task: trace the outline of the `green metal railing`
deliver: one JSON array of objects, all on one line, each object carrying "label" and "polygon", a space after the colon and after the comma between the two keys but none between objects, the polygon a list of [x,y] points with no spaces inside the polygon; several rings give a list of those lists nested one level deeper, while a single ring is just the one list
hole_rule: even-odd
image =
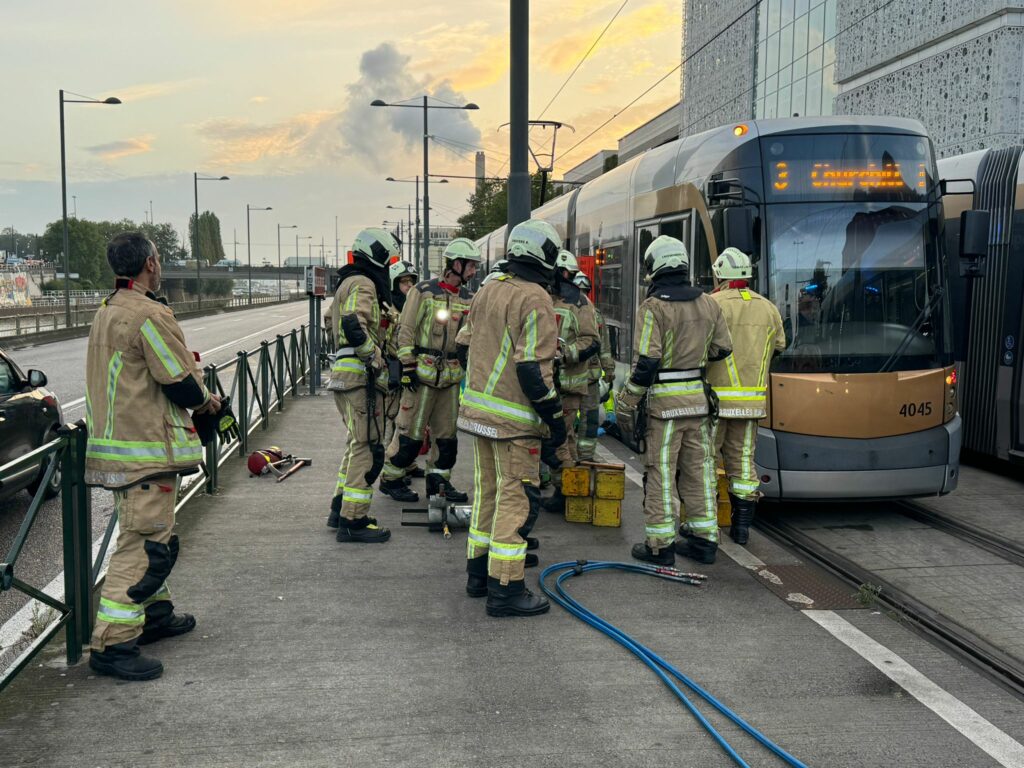
[{"label": "green metal railing", "polygon": [[[89,641],[93,625],[92,592],[98,582],[117,521],[117,513],[112,513],[94,560],[92,553],[91,493],[84,480],[87,431],[82,421],[60,428],[59,438],[0,468],[0,478],[10,477],[48,461],[45,471],[9,553],[0,564],[0,594],[13,588],[57,611],[58,619],[44,629],[0,676],[0,692],[63,627],[66,632],[66,656],[69,666],[80,661],[83,645]],[[239,351],[233,361],[204,368],[205,383],[211,391],[230,398],[238,424],[237,437],[217,438],[207,445],[201,474],[184,477],[176,511],[199,493],[214,494],[218,488],[218,469],[232,456],[247,457],[250,436],[257,428],[268,430],[273,412],[283,413],[287,394],[297,397],[301,386],[309,380],[310,368],[307,326],[303,326],[249,351]],[[44,502],[45,489],[59,466],[61,471],[63,523],[64,598],[62,602],[14,576],[16,562]],[[322,365],[323,355],[316,357]]]}]

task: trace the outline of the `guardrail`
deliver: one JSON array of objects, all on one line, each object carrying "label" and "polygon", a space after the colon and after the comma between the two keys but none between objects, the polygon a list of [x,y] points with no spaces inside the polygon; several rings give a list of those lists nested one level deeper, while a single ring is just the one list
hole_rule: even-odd
[{"label": "guardrail", "polygon": [[[67,327],[65,313],[62,306],[61,310],[41,313],[28,313],[0,318],[0,337],[12,337],[24,334],[52,331]],[[225,309],[283,303],[275,296],[254,297],[251,303],[244,297],[228,299],[205,299],[201,306],[196,301],[177,302],[170,305],[178,314],[204,309]],[[71,327],[90,326],[100,305],[73,306]]]},{"label": "guardrail", "polygon": [[[94,559],[91,552],[91,493],[84,480],[87,433],[84,422],[62,427],[59,438],[0,468],[0,477],[10,477],[32,465],[40,465],[49,458],[45,473],[11,549],[0,565],[0,594],[13,588],[57,611],[59,618],[38,635],[7,670],[0,672],[0,692],[63,627],[66,632],[66,656],[69,666],[81,660],[83,645],[89,642],[93,626],[92,593],[102,575],[102,569],[117,521],[116,511],[112,514]],[[176,507],[176,513],[198,493],[215,493],[218,487],[218,469],[233,455],[244,458],[248,454],[249,436],[258,428],[268,430],[273,412],[283,413],[287,394],[298,396],[299,388],[309,380],[310,364],[307,324],[270,342],[264,341],[254,350],[238,352],[235,360],[203,369],[207,388],[223,396],[230,396],[238,427],[236,439],[215,438],[206,448],[201,473],[183,478],[182,489]],[[45,489],[59,465],[61,473],[64,582],[64,600],[59,600],[15,577],[15,564],[43,504]],[[315,357],[322,366],[324,357],[319,355]]]}]

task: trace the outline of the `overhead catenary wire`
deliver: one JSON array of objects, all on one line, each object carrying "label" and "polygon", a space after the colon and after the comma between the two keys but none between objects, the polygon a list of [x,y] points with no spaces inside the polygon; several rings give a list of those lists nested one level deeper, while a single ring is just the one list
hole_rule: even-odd
[{"label": "overhead catenary wire", "polygon": [[[634,563],[580,560],[557,563],[545,569],[540,576],[540,587],[551,600],[585,623],[600,631],[630,651],[648,666],[691,713],[733,761],[744,768],[749,768],[748,764],[714,727],[672,679],[681,683],[770,751],[793,768],[808,768],[805,764],[773,742],[672,665],[614,625],[602,619],[568,594],[564,583],[567,579],[597,570],[616,570],[648,575],[682,584],[701,585],[707,577],[701,574],[683,572],[673,567]],[[547,582],[549,575],[560,571],[553,588]]]}]

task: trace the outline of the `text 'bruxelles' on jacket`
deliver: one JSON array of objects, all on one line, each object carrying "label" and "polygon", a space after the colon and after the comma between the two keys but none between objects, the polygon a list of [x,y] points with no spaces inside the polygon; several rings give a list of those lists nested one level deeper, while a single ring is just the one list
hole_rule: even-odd
[{"label": "text 'bruxelles' on jacket", "polygon": [[[701,417],[709,413],[704,371],[709,361],[727,356],[732,347],[732,339],[724,316],[718,304],[698,288],[687,286],[674,286],[663,291],[654,290],[640,305],[634,345],[641,360],[656,361],[656,374],[650,387],[649,415],[661,419]],[[626,386],[633,392],[641,395],[647,387],[637,387],[635,382],[640,373],[637,369]]]},{"label": "text 'bruxelles' on jacket", "polygon": [[708,378],[719,398],[719,415],[723,418],[744,418],[759,419],[767,416],[767,380],[770,363],[774,352],[785,350],[786,340],[781,315],[772,302],[747,288],[726,288],[710,295],[721,308],[733,340],[733,352],[730,358],[709,365]]},{"label": "text 'bruxelles' on jacket", "polygon": [[188,386],[204,404],[211,398],[193,354],[186,348],[184,337],[171,309],[138,284],[127,280],[128,285],[105,299],[95,316],[90,333],[86,364],[86,419],[89,433],[86,454],[86,483],[111,489],[127,487],[151,476],[169,473],[195,473],[203,457],[202,447],[188,411],[168,398],[164,388],[180,384],[191,376]]},{"label": "text 'bruxelles' on jacket", "polygon": [[419,382],[431,387],[443,388],[459,384],[465,375],[456,353],[456,339],[468,316],[472,296],[465,287],[452,290],[443,285],[438,277],[419,283],[407,292],[400,320],[398,338],[398,356],[404,365],[415,365]]},{"label": "text 'bruxelles' on jacket", "polygon": [[364,275],[354,274],[344,279],[338,287],[331,310],[331,325],[334,331],[337,345],[327,388],[338,392],[366,387],[366,366],[370,365],[379,372],[378,387],[387,390],[387,372],[383,365],[382,349],[385,343],[386,329],[373,280]]},{"label": "text 'bruxelles' on jacket", "polygon": [[556,323],[550,294],[540,285],[509,275],[502,275],[490,281],[474,298],[469,316],[458,341],[469,346],[467,383],[462,398],[458,423],[460,430],[493,439],[542,438],[548,436],[548,431],[521,385],[516,368],[521,363],[537,363],[542,383],[548,389],[544,401],[558,399],[553,384],[553,363],[557,346]]}]

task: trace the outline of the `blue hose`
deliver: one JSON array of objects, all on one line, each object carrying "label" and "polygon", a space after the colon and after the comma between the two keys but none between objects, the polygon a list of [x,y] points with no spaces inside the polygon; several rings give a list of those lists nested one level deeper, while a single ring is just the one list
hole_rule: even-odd
[{"label": "blue hose", "polygon": [[[649,575],[683,584],[702,585],[706,577],[699,574],[685,573],[674,568],[640,563],[628,563],[609,561],[567,561],[549,566],[540,574],[540,587],[549,598],[580,620],[605,634],[640,658],[676,696],[736,764],[745,768],[750,767],[670,677],[673,677],[769,750],[794,768],[808,768],[805,764],[781,748],[716,699],[700,686],[652,651],[636,641],[620,629],[596,615],[568,594],[564,584],[567,579],[591,571],[611,569]],[[548,576],[560,570],[553,589],[547,583]]]}]

